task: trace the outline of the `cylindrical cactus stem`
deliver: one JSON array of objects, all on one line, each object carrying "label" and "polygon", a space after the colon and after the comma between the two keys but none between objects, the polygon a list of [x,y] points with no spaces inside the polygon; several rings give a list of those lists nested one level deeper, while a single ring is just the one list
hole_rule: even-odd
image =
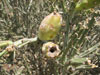
[{"label": "cylindrical cactus stem", "polygon": [[62,21],[62,17],[58,12],[54,11],[54,12],[45,17],[41,23],[39,29],[38,36],[40,40],[45,40],[43,41],[48,40],[53,40],[55,38],[61,27]]},{"label": "cylindrical cactus stem", "polygon": [[0,47],[8,46],[9,45],[13,44],[13,42],[11,41],[0,41]]},{"label": "cylindrical cactus stem", "polygon": [[29,43],[36,42],[37,41],[37,37],[33,37],[35,38],[24,38],[14,42],[8,46],[7,45],[6,49],[1,52],[0,53],[0,57],[1,57],[6,54],[10,52],[13,52],[16,47],[19,48],[20,48]]}]

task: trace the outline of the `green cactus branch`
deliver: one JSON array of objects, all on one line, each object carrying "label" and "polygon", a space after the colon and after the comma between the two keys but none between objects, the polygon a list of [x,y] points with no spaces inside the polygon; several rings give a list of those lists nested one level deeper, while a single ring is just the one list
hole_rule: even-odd
[{"label": "green cactus branch", "polygon": [[11,41],[0,41],[0,48],[3,47],[7,46],[8,45],[13,44],[13,42]]},{"label": "green cactus branch", "polygon": [[[27,38],[21,39],[17,41],[16,41],[11,44],[11,41],[10,43],[6,42],[3,44],[2,45],[2,46],[5,45],[9,45],[9,48],[11,46],[13,45],[15,47],[20,48],[29,43],[36,42],[37,41],[37,37],[33,37],[35,38]],[[0,57],[1,57],[6,54],[8,53],[7,47],[8,47],[8,46],[7,46],[5,50],[4,50],[0,53]]]},{"label": "green cactus branch", "polygon": [[35,38],[26,38],[19,40],[15,42],[14,41],[14,46],[18,47],[19,48],[20,48],[25,45],[29,43],[37,41],[37,37],[33,37]]}]

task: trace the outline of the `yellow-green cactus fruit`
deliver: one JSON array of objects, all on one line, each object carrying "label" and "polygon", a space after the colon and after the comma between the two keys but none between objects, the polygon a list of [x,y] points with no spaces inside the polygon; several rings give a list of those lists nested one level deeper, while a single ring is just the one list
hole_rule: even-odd
[{"label": "yellow-green cactus fruit", "polygon": [[38,36],[40,40],[53,40],[55,38],[61,27],[62,19],[62,17],[58,12],[54,11],[54,12],[45,17],[41,23],[40,27],[39,28]]},{"label": "yellow-green cactus fruit", "polygon": [[80,10],[92,8],[100,4],[100,0],[80,0],[76,5],[75,9],[79,11]]},{"label": "yellow-green cactus fruit", "polygon": [[45,57],[49,58],[53,58],[58,57],[61,51],[62,50],[60,50],[58,45],[52,42],[46,42],[48,43],[44,43],[42,47],[42,51]]}]

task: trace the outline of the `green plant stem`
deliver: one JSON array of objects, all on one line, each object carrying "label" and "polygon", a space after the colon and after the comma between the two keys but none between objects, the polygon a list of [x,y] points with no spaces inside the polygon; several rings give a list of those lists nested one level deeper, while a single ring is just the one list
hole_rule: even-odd
[{"label": "green plant stem", "polygon": [[[73,18],[76,11],[73,11],[72,15],[67,18],[66,25],[67,23],[66,30],[64,43],[64,46],[63,51],[64,49],[63,54],[61,60],[62,58],[62,63],[65,59],[65,56],[69,50],[69,49],[71,45],[71,44],[72,43],[68,44],[69,40],[69,35],[70,25],[70,21],[72,21],[72,17]],[[67,45],[67,49],[66,47]]]},{"label": "green plant stem", "polygon": [[[20,48],[29,43],[31,43],[37,41],[37,37],[33,38],[26,38],[16,41],[12,44],[10,45],[13,45],[18,48]],[[0,57],[1,57],[9,52],[5,49],[6,50],[4,50],[0,53]]]},{"label": "green plant stem", "polygon": [[3,50],[0,54],[0,58],[4,55],[8,53],[8,51],[7,50]]},{"label": "green plant stem", "polygon": [[20,48],[29,43],[37,41],[37,37],[33,38],[28,39],[30,38],[26,38],[16,41],[15,43],[14,41],[14,46],[17,46],[15,47]]},{"label": "green plant stem", "polygon": [[0,47],[4,47],[9,45],[14,43],[11,41],[0,41]]}]

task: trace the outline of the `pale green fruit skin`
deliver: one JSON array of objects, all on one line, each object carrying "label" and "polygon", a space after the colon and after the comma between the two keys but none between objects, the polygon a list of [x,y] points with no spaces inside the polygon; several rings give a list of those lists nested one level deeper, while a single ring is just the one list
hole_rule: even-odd
[{"label": "pale green fruit skin", "polygon": [[100,5],[100,0],[81,0],[81,1],[77,3],[75,8],[77,11],[87,9],[92,8],[98,5]]},{"label": "pale green fruit skin", "polygon": [[40,40],[53,40],[55,38],[61,27],[61,24],[62,18],[60,14],[56,12],[54,12],[44,18],[42,22],[41,23],[40,27],[39,28],[38,36]]}]

